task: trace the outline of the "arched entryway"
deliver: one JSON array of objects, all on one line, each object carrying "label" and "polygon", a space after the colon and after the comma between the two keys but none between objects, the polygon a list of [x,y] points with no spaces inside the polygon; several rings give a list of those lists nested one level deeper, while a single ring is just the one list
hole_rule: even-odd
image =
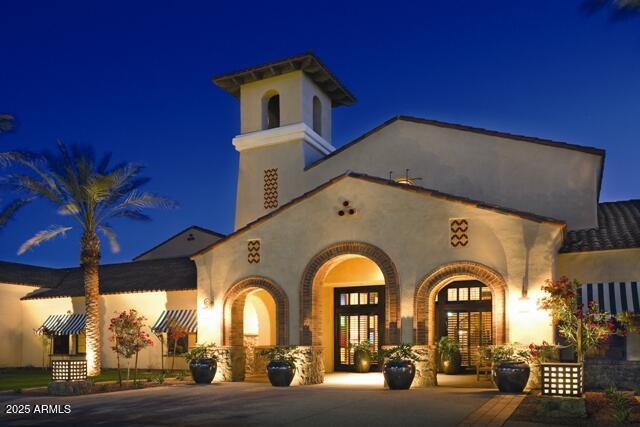
[{"label": "arched entryway", "polygon": [[257,276],[252,276],[238,281],[227,290],[224,297],[223,320],[223,344],[229,348],[231,356],[231,381],[243,381],[247,375],[264,375],[262,360],[257,356],[261,348],[269,347],[275,345],[287,345],[289,340],[289,304],[287,296],[280,286],[269,279]]},{"label": "arched entryway", "polygon": [[[225,294],[224,301],[224,344],[228,346],[244,346],[245,324],[245,303],[248,296],[257,291],[263,290],[272,298],[275,311],[269,315],[275,316],[275,321],[271,323],[275,328],[275,344],[280,345],[287,345],[289,340],[288,330],[289,306],[288,298],[283,289],[274,282],[267,278],[256,276],[251,276],[237,282],[229,288]],[[265,299],[259,294],[259,299]]]},{"label": "arched entryway", "polygon": [[482,264],[469,261],[462,261],[442,265],[429,273],[417,284],[414,299],[414,326],[416,343],[434,345],[438,336],[437,325],[436,297],[441,290],[455,282],[472,283],[467,286],[457,285],[451,288],[466,287],[471,292],[473,281],[477,281],[488,288],[491,293],[491,316],[492,340],[494,344],[506,343],[508,334],[506,318],[507,285],[500,273]]},{"label": "arched entryway", "polygon": [[[324,249],[314,256],[308,264],[303,274],[301,282],[301,344],[311,346],[323,346],[325,366],[329,372],[333,369],[332,353],[336,354],[336,367],[339,362],[338,352],[342,333],[340,323],[343,316],[347,323],[346,328],[353,328],[350,322],[354,321],[356,316],[360,315],[359,325],[355,329],[369,328],[365,324],[371,322],[369,331],[378,339],[380,344],[398,344],[400,339],[399,328],[399,282],[396,268],[387,254],[375,246],[361,242],[341,242]],[[379,328],[375,320],[380,319]]]}]

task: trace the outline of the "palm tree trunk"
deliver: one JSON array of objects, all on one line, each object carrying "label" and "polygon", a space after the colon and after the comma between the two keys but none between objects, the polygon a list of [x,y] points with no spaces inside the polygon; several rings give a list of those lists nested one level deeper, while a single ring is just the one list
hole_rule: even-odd
[{"label": "palm tree trunk", "polygon": [[85,305],[86,323],[85,327],[86,335],[86,348],[87,370],[88,376],[95,376],[100,374],[101,368],[100,314],[99,309],[99,275],[100,243],[95,233],[91,231],[84,231],[81,242],[81,266],[83,271],[85,291]]}]

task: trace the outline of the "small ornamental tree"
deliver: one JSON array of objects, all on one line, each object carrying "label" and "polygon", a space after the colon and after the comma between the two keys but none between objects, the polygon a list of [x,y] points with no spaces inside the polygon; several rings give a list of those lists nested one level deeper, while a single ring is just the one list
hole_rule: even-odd
[{"label": "small ornamental tree", "polygon": [[[34,329],[34,331],[40,335],[40,339],[42,346],[42,367],[45,371],[51,364],[50,360],[51,358],[51,349],[50,351],[52,340],[53,334],[54,333],[47,328],[43,327],[40,329]],[[45,360],[48,362],[45,365]]]},{"label": "small ornamental tree", "polygon": [[577,303],[577,290],[581,284],[577,280],[571,281],[567,277],[562,277],[557,281],[547,280],[541,290],[546,294],[539,302],[540,308],[550,311],[553,321],[561,336],[565,338],[569,344],[575,348],[578,363],[584,362],[585,355],[595,350],[608,340],[610,336],[616,334],[623,335],[633,327],[627,320],[628,314],[623,313],[617,317],[600,310],[597,303],[592,301],[586,306]]},{"label": "small ornamental tree", "polygon": [[152,331],[157,338],[160,343],[161,349],[161,371],[164,375],[164,345],[165,339],[164,332],[163,332],[159,330],[152,330]]},{"label": "small ornamental tree", "polygon": [[117,362],[118,380],[121,387],[122,381],[120,367],[120,356],[129,359],[135,355],[134,382],[137,381],[137,364],[139,351],[148,346],[153,344],[148,333],[143,330],[145,326],[144,321],[147,319],[143,316],[139,316],[135,308],[128,311],[124,311],[119,314],[110,320],[109,330],[113,335],[109,338],[113,344],[112,349],[116,354]]},{"label": "small ornamental tree", "polygon": [[[172,344],[172,355],[171,372],[173,372],[177,350],[178,341],[188,335],[188,331],[187,328],[175,319],[171,319],[168,323],[167,333],[168,337],[169,344]],[[184,351],[188,351],[188,348],[185,348]]]}]

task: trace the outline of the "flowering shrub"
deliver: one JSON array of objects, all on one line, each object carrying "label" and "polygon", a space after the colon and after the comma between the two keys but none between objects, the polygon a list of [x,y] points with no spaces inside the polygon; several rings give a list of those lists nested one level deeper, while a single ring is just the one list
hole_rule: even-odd
[{"label": "flowering shrub", "polygon": [[554,324],[558,327],[560,335],[564,337],[570,345],[575,346],[578,361],[583,363],[585,354],[596,350],[614,334],[624,335],[633,326],[627,321],[628,315],[623,314],[617,318],[606,312],[600,311],[597,303],[593,301],[586,306],[577,303],[577,290],[580,284],[577,280],[570,281],[567,277],[562,277],[557,281],[547,280],[541,290],[547,294],[538,302],[541,309],[550,310]]},{"label": "flowering shrub", "polygon": [[143,316],[138,316],[137,310],[131,309],[127,312],[125,310],[110,320],[109,330],[112,334],[110,340],[114,345],[110,348],[116,353],[119,384],[122,385],[120,369],[120,356],[128,359],[135,355],[134,376],[134,382],[137,382],[137,371],[138,355],[139,351],[148,346],[153,345],[150,335],[142,329],[146,326],[144,322],[147,319]]}]

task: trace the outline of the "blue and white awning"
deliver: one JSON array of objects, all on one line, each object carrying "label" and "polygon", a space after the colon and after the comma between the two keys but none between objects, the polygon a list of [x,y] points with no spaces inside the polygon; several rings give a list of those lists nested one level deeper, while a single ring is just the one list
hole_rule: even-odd
[{"label": "blue and white awning", "polygon": [[589,303],[593,301],[597,302],[600,310],[615,314],[627,311],[630,312],[640,313],[640,288],[638,282],[610,282],[606,283],[583,284],[578,290],[578,303],[584,305],[585,310]]},{"label": "blue and white awning", "polygon": [[85,321],[86,317],[85,314],[80,314],[76,313],[74,314],[68,314],[50,315],[45,321],[41,327],[36,330],[37,334],[42,335],[45,331],[51,335],[71,335],[83,333],[85,326]]},{"label": "blue and white awning", "polygon": [[174,323],[183,327],[187,330],[188,333],[197,333],[197,317],[196,310],[188,310],[167,310],[162,312],[162,313],[155,323],[150,329],[154,332],[168,332],[169,327]]}]

